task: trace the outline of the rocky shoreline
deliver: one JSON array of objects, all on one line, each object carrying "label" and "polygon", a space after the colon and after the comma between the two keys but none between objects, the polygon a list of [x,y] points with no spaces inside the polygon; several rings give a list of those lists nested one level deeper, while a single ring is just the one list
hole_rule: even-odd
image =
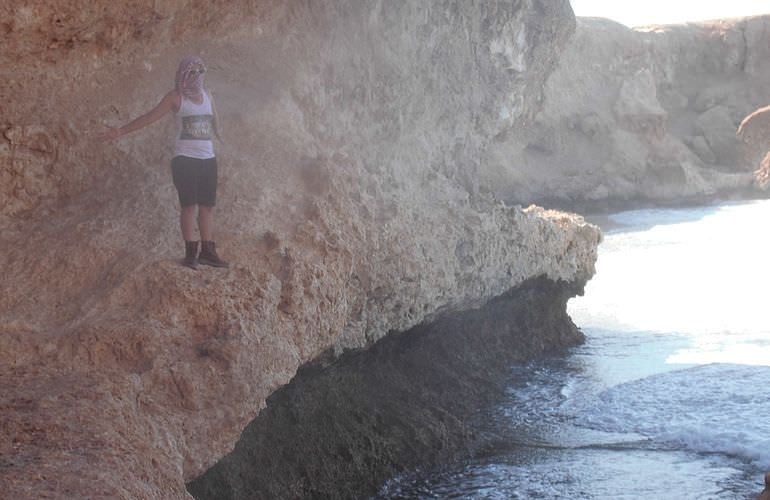
[{"label": "rocky shoreline", "polygon": [[641,198],[630,200],[613,199],[599,200],[568,201],[556,199],[546,199],[538,200],[536,204],[555,210],[582,214],[587,217],[598,215],[603,215],[631,210],[662,208],[682,208],[706,205],[717,203],[733,201],[742,201],[763,200],[768,198],[769,194],[753,186],[747,188],[724,190],[717,193],[675,199],[655,200]]},{"label": "rocky shoreline", "polygon": [[528,360],[547,352],[579,343],[584,338],[565,312],[567,299],[582,292],[583,284],[556,282],[543,278],[530,280],[475,310],[455,313],[403,333],[392,333],[368,349],[349,352],[336,359],[327,357],[302,368],[290,383],[273,393],[258,417],[247,426],[234,449],[207,472],[187,485],[188,490],[196,499],[282,498],[364,498],[375,494],[384,481],[405,470],[468,458],[488,444],[490,437],[479,431],[474,421],[480,411],[502,398],[512,363]]}]

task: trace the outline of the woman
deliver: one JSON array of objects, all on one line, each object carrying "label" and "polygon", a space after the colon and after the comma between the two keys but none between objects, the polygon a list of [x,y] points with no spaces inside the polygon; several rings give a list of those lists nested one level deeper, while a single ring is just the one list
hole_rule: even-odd
[{"label": "woman", "polygon": [[[182,59],[177,70],[174,89],[168,92],[156,107],[142,116],[119,128],[111,128],[101,136],[106,140],[112,140],[151,124],[172,111],[176,114],[178,127],[174,156],[171,163],[173,181],[178,193],[181,209],[180,222],[182,234],[185,241],[185,257],[182,264],[194,269],[200,264],[218,267],[228,267],[227,263],[218,257],[213,239],[212,214],[216,200],[217,178],[217,163],[213,147],[213,135],[222,143],[218,130],[218,121],[212,98],[203,85],[206,68],[201,58],[193,56]],[[198,243],[195,233],[196,212],[201,240],[201,249],[198,255]]]}]

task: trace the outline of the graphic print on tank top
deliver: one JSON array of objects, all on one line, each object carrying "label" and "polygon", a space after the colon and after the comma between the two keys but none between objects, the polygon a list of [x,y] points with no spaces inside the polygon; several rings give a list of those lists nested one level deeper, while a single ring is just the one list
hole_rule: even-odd
[{"label": "graphic print on tank top", "polygon": [[202,159],[215,158],[212,139],[214,135],[214,116],[212,104],[208,93],[204,91],[202,102],[198,103],[182,97],[180,108],[177,114],[177,132],[174,148],[174,155]]},{"label": "graphic print on tank top", "polygon": [[213,115],[190,115],[181,117],[181,129],[179,139],[184,140],[212,140],[213,132]]}]

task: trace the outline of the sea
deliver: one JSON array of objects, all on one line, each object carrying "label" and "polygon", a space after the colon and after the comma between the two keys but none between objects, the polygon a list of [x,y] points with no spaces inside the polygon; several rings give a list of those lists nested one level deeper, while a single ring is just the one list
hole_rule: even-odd
[{"label": "sea", "polygon": [[770,200],[715,203],[707,206],[634,210],[586,218],[601,227],[604,233],[594,278],[587,284],[584,295],[570,300],[567,311],[586,336],[586,343],[564,352],[512,367],[508,391],[502,403],[481,412],[480,431],[495,434],[495,445],[474,459],[443,466],[410,471],[386,483],[377,498],[472,499],[753,499],[763,488],[763,473],[770,470]]}]

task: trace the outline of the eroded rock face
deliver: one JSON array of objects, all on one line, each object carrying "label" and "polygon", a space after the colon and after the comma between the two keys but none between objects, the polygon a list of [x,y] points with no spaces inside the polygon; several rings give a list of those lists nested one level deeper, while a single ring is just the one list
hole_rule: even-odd
[{"label": "eroded rock face", "polygon": [[[40,0],[20,7],[2,6],[0,185],[0,318],[2,406],[0,487],[11,498],[186,498],[185,485],[227,453],[270,394],[290,380],[299,367],[323,354],[367,347],[391,331],[404,331],[453,311],[476,307],[534,277],[579,284],[592,276],[599,232],[578,217],[534,208],[520,210],[495,201],[483,184],[489,142],[527,124],[538,111],[543,82],[575,23],[567,1],[407,2],[345,0],[187,3],[171,2],[59,2]],[[171,86],[177,60],[190,52],[205,58],[227,143],[219,148],[220,174],[217,242],[232,269],[191,271],[177,264],[182,248],[168,166],[173,124],[170,119],[108,145],[94,142],[104,124],[120,125],[152,107]]]},{"label": "eroded rock face", "polygon": [[291,383],[271,395],[263,412],[245,429],[234,450],[187,488],[196,499],[293,498],[368,498],[377,493],[384,481],[406,470],[464,459],[507,442],[498,432],[485,432],[489,408],[499,406],[509,386],[512,363],[525,361],[545,352],[580,342],[584,337],[566,314],[566,301],[579,290],[544,279],[534,279],[474,310],[449,314],[428,325],[420,325],[404,333],[387,336],[368,350],[348,353],[331,363],[318,362],[301,370]]},{"label": "eroded rock face", "polygon": [[[605,19],[579,18],[577,29],[552,76],[548,79],[542,111],[536,115],[531,125],[499,141],[488,151],[493,185],[503,199],[524,203],[547,199],[567,205],[589,201],[613,201],[623,203],[647,200],[675,200],[712,195],[721,191],[751,188],[757,163],[747,163],[735,134],[741,119],[755,109],[770,102],[770,67],[760,62],[770,57],[770,15],[744,19],[632,29]],[[550,148],[539,147],[546,141]]]}]

